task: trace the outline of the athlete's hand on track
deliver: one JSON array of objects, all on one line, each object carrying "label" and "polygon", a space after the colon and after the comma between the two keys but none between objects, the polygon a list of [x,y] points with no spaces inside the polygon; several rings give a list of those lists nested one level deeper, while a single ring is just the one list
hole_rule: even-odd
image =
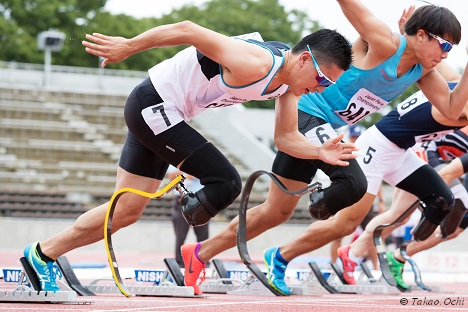
[{"label": "athlete's hand on track", "polygon": [[129,40],[123,37],[107,36],[102,34],[96,33],[91,34],[86,34],[86,39],[93,42],[82,41],[82,45],[86,47],[85,51],[96,56],[104,58],[104,60],[100,66],[104,67],[108,64],[121,62],[131,55],[130,48],[128,44]]},{"label": "athlete's hand on track", "polygon": [[344,134],[339,134],[336,138],[330,139],[324,143],[321,147],[319,151],[319,156],[320,160],[333,165],[346,166],[350,164],[345,160],[354,159],[358,156],[352,153],[358,150],[354,143],[344,143],[340,141],[344,138]]}]

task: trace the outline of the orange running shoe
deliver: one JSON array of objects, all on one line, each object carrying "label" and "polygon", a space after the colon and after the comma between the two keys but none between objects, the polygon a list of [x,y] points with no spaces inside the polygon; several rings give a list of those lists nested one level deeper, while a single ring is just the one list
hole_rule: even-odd
[{"label": "orange running shoe", "polygon": [[[204,293],[199,289],[199,285],[205,280],[205,270],[206,266],[198,257],[198,252],[200,248],[200,243],[196,243],[192,244],[188,244],[182,245],[181,250],[182,256],[184,263],[185,270],[184,277],[184,282],[186,286],[190,286],[194,288],[194,295],[200,295]],[[199,278],[200,276],[200,283],[196,284]]]},{"label": "orange running shoe", "polygon": [[355,282],[354,274],[355,268],[357,265],[356,263],[349,259],[348,255],[350,247],[351,246],[343,246],[338,248],[338,256],[341,260],[343,267],[343,277],[347,284],[352,285],[356,285],[356,280]]}]

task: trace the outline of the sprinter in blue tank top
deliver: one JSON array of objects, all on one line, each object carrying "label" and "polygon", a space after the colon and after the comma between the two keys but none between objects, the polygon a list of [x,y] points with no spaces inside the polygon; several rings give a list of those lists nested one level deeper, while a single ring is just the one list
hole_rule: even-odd
[{"label": "sprinter in blue tank top", "polygon": [[[358,0],[338,0],[345,15],[361,36],[353,44],[354,59],[352,68],[343,74],[334,85],[324,90],[324,96],[306,95],[301,97],[299,108],[299,130],[312,141],[318,143],[337,135],[334,129],[346,124],[352,125],[381,108],[406,89],[410,85],[416,82],[427,98],[447,120],[457,121],[468,99],[468,72],[466,68],[458,85],[451,91],[442,75],[434,68],[447,57],[452,45],[459,43],[461,30],[459,22],[452,12],[445,8],[432,5],[424,5],[413,11],[413,6],[403,14],[401,24],[404,24],[403,35],[391,32],[388,26],[378,19]],[[305,186],[314,176],[318,168],[330,177],[331,183],[329,187],[310,195],[309,210],[314,219],[324,220],[340,212],[340,214],[327,221],[314,222],[302,235],[286,245],[267,249],[264,254],[269,267],[269,281],[279,289],[289,290],[281,278],[289,261],[299,256],[317,249],[334,240],[352,233],[361,221],[364,215],[359,210],[360,205],[370,206],[374,196],[368,196],[359,203],[367,191],[367,180],[357,161],[351,161],[348,167],[331,166],[319,161],[310,161],[296,158],[279,151],[273,166],[273,172],[282,178],[282,182],[290,189],[298,189]],[[426,206],[415,236],[423,237],[446,217],[454,202],[453,195],[449,192],[443,192],[440,203]],[[279,209],[293,211],[298,200],[282,193],[273,186],[269,196],[282,205]],[[260,215],[259,219],[266,223],[265,216]],[[273,214],[270,208],[267,213]],[[438,199],[430,199],[437,203]]]},{"label": "sprinter in blue tank top", "polygon": [[[418,8],[406,23],[405,35],[394,34],[387,25],[376,17],[358,0],[339,0],[342,11],[361,36],[353,44],[354,66],[340,77],[336,84],[323,91],[327,94],[319,99],[316,95],[301,97],[297,128],[312,142],[320,144],[337,135],[334,128],[347,124],[353,124],[385,105],[414,82],[418,82],[420,88],[427,92],[428,99],[449,119],[457,119],[468,98],[468,70],[464,75],[455,89],[451,92],[442,76],[433,68],[445,58],[452,44],[457,44],[461,38],[461,26],[452,12],[445,8],[428,5]],[[298,190],[310,183],[318,168],[326,173],[332,181],[331,186],[312,194],[312,211],[316,218],[325,218],[359,201],[367,191],[366,178],[356,160],[351,160],[346,167],[328,165],[321,161],[301,159],[284,153],[281,148],[273,164],[273,171],[290,191]],[[314,250],[343,235],[330,227],[344,230],[353,229],[361,222],[350,214],[349,220],[336,224],[321,226],[324,222],[314,222],[304,234],[288,245],[268,249],[263,253],[268,269],[268,278],[272,286],[284,295],[289,295],[290,291],[283,279],[288,262],[300,255]],[[267,200],[262,204],[247,210],[247,237],[250,239],[288,220],[299,202],[299,198],[285,194],[272,182]],[[200,244],[195,255],[200,262],[205,262],[221,252],[235,246],[238,221],[236,217],[227,229]],[[284,142],[285,137],[274,142],[278,145],[285,146],[294,142]],[[281,107],[276,107],[277,116],[281,114]],[[298,129],[288,125],[291,132]]]}]

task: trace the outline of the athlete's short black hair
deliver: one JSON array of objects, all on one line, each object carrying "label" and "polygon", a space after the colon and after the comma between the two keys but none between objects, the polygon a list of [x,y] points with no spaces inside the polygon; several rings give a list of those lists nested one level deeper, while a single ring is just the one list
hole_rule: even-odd
[{"label": "athlete's short black hair", "polygon": [[327,29],[321,29],[304,37],[291,51],[295,54],[307,51],[307,44],[313,52],[315,58],[320,62],[328,66],[335,64],[342,70],[348,70],[352,62],[352,52],[351,43],[342,35],[335,30]]},{"label": "athlete's short black hair", "polygon": [[405,33],[408,35],[414,35],[421,29],[443,38],[448,39],[453,44],[458,44],[461,39],[461,27],[460,23],[454,14],[447,8],[434,5],[426,5],[416,9],[405,24]]}]

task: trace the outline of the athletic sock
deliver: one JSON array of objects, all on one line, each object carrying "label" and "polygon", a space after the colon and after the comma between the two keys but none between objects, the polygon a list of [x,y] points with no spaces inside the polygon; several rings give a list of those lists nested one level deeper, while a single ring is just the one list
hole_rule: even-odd
[{"label": "athletic sock", "polygon": [[36,249],[39,256],[43,261],[47,263],[48,262],[53,262],[56,261],[52,259],[45,255],[42,251],[39,243],[38,242]]},{"label": "athletic sock", "polygon": [[405,264],[406,261],[402,261],[395,256],[395,253],[392,253],[394,259],[398,262],[402,264]]},{"label": "athletic sock", "polygon": [[349,249],[348,254],[348,258],[352,261],[357,264],[360,264],[362,262],[362,258],[360,257],[355,256],[352,252],[351,249]]},{"label": "athletic sock", "polygon": [[201,247],[201,243],[198,242],[196,248],[195,247],[194,253],[196,257],[200,262],[204,264],[204,262],[199,258],[198,253]]},{"label": "athletic sock", "polygon": [[288,265],[289,261],[285,260],[280,253],[280,248],[278,248],[275,256],[277,260],[286,265]]}]

